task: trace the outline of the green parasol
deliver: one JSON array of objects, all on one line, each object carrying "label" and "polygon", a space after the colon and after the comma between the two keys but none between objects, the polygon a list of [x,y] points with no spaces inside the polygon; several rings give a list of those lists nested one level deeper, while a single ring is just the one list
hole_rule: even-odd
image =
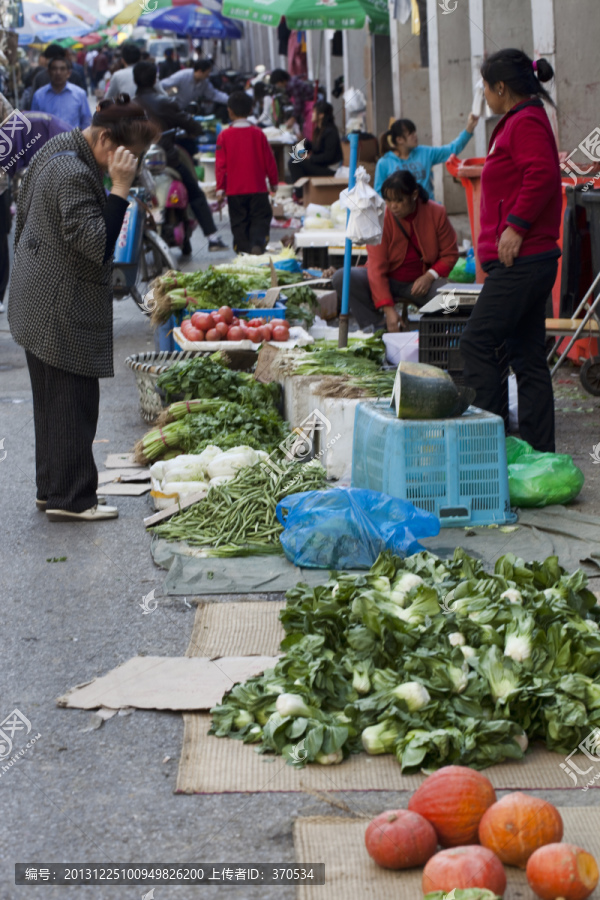
[{"label": "green parasol", "polygon": [[389,15],[386,0],[223,0],[223,16],[240,19],[274,27],[278,25],[281,17],[285,16],[288,27],[294,30],[333,29],[362,29],[368,17],[371,32],[381,34],[389,34]]}]

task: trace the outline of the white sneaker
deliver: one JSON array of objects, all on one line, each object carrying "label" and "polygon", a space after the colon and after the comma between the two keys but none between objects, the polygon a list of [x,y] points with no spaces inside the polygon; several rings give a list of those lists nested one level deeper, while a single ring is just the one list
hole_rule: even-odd
[{"label": "white sneaker", "polygon": [[54,522],[69,521],[97,521],[116,518],[118,517],[118,511],[117,507],[105,506],[100,507],[96,505],[80,513],[56,509],[47,509],[46,514],[49,520]]}]

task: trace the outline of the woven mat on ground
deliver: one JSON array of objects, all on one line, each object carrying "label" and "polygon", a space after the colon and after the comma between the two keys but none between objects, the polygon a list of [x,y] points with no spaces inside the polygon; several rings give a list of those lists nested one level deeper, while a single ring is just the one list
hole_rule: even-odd
[{"label": "woven mat on ground", "polygon": [[[395,872],[380,868],[369,857],[364,846],[364,834],[369,820],[355,820],[333,817],[296,818],[294,829],[295,858],[298,864],[324,862],[326,885],[322,886],[297,886],[297,900],[311,900],[321,897],[331,900],[346,900],[353,897],[362,900],[416,900],[421,897],[422,868]],[[560,809],[565,828],[564,841],[581,846],[598,859],[600,855],[600,810],[588,807]],[[527,883],[525,872],[512,867],[505,867],[508,885],[503,900],[537,900]],[[590,900],[600,900],[600,887],[590,896]]]},{"label": "woven mat on ground", "polygon": [[[583,514],[556,505],[546,509],[520,511],[518,530],[507,534],[496,528],[477,528],[474,534],[468,537],[463,528],[443,528],[439,535],[421,541],[427,549],[443,558],[451,557],[456,547],[461,546],[471,555],[480,558],[490,569],[500,555],[510,552],[527,560],[542,560],[550,555],[558,554],[561,565],[570,571],[582,566],[591,575],[600,575],[600,518]],[[166,595],[192,595],[234,593],[252,593],[285,591],[301,581],[315,587],[329,579],[327,570],[298,569],[281,556],[209,559],[199,557],[199,549],[191,547],[184,542],[170,542],[156,538],[152,541],[152,552],[155,564],[169,571],[162,588]]]},{"label": "woven mat on ground", "polygon": [[[251,746],[232,739],[209,736],[210,716],[187,712],[184,716],[184,738],[176,791],[186,793],[253,792],[270,791],[300,791],[305,787],[321,791],[398,790],[413,790],[424,780],[422,775],[403,776],[396,758],[390,755],[370,757],[365,754],[355,755],[337,767],[308,766],[300,771],[285,764],[281,757],[257,754]],[[268,601],[224,603],[203,603],[198,606],[190,644],[185,655],[206,657],[263,655],[276,656],[284,632],[277,616],[284,603]],[[551,753],[539,744],[521,761],[492,766],[486,773],[496,788],[503,789],[564,789],[573,787],[572,781],[560,767],[563,756]],[[572,758],[582,771],[589,769],[589,759],[580,756]]]},{"label": "woven mat on ground", "polygon": [[[224,656],[276,656],[279,651],[279,644],[286,634],[277,616],[286,603],[277,601],[243,601],[223,603],[208,602],[198,604],[190,642],[185,655],[189,657],[197,657],[218,658]],[[222,648],[228,648],[225,653]]]}]

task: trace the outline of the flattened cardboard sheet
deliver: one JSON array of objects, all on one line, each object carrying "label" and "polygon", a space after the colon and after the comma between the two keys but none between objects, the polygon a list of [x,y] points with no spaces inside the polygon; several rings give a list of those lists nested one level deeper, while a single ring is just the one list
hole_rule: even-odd
[{"label": "flattened cardboard sheet", "polygon": [[103,676],[95,679],[87,684],[74,687],[56,701],[59,706],[72,708],[93,709],[100,707],[115,709],[126,707],[162,710],[207,710],[220,702],[225,692],[231,689],[235,683],[242,682],[274,666],[277,661],[276,657],[224,657],[214,660],[203,658],[167,658],[146,656],[132,658]]}]

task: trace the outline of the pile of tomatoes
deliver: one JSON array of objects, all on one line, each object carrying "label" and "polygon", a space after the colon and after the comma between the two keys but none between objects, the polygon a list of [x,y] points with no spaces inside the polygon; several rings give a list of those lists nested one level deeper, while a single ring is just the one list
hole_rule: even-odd
[{"label": "pile of tomatoes", "polygon": [[181,332],[188,341],[194,342],[209,341],[239,341],[247,339],[255,343],[266,341],[284,342],[289,340],[289,323],[285,320],[277,319],[253,318],[248,321],[236,317],[230,307],[224,305],[217,312],[209,313],[195,312],[191,317],[183,320],[181,326]]}]

